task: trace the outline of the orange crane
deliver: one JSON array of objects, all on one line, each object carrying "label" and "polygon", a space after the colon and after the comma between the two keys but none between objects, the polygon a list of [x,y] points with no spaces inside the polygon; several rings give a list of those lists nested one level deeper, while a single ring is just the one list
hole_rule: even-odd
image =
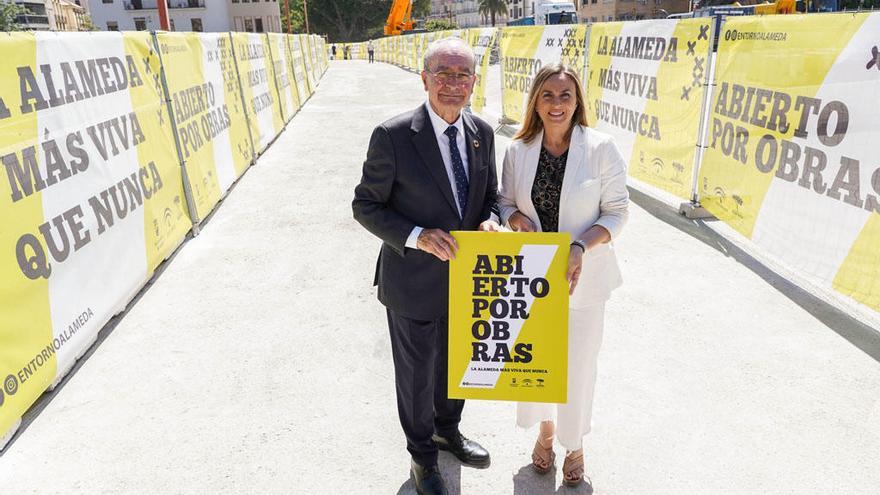
[{"label": "orange crane", "polygon": [[389,13],[384,30],[384,35],[399,35],[406,31],[412,31],[414,26],[411,20],[412,0],[394,0]]}]

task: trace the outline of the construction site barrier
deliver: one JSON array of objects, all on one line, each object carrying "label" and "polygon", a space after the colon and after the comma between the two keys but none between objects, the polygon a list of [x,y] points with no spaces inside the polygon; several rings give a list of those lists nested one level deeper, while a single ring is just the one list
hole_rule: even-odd
[{"label": "construction site barrier", "polygon": [[234,33],[166,33],[132,32],[68,33],[6,33],[0,41],[0,165],[0,335],[0,449],[6,445],[24,413],[44,391],[55,386],[97,339],[98,333],[113,316],[123,311],[160,265],[204,219],[255,158],[254,145],[261,151],[283,128],[284,118],[294,115],[294,91],[303,83],[287,79],[287,53],[298,41],[311,42],[315,49],[289,59],[295,79],[297,60],[314,68],[312,89],[328,66],[319,37]]}]

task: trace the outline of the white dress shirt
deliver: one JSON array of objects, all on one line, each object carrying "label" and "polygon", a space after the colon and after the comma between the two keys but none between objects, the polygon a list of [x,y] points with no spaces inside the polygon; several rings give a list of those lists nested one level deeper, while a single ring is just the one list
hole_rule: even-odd
[{"label": "white dress shirt", "polygon": [[[456,143],[464,168],[465,175],[469,178],[469,164],[466,149],[464,124],[461,116],[452,124],[448,123],[434,111],[429,102],[425,103],[435,135],[438,144],[452,192],[460,217],[463,217],[453,171],[449,139],[445,133],[448,127],[453,126],[457,128]],[[417,249],[417,240],[423,228],[419,226],[415,226],[408,237],[405,246],[412,249]]]}]

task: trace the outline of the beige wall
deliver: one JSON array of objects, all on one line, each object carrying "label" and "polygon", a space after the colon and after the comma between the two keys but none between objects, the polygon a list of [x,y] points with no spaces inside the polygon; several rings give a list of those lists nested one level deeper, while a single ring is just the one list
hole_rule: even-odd
[{"label": "beige wall", "polygon": [[255,26],[258,18],[262,21],[262,32],[280,32],[281,30],[279,2],[275,1],[243,2],[245,1],[234,2],[231,0],[227,0],[229,12],[229,23],[233,30],[238,31],[245,31],[246,20],[250,19],[250,24]]},{"label": "beige wall", "polygon": [[590,0],[586,0],[579,11],[579,16],[582,22],[600,22],[609,21],[663,18],[670,14],[688,11],[688,0],[596,0],[596,4]]},{"label": "beige wall", "polygon": [[52,0],[46,4],[52,3],[52,14],[54,17],[54,30],[61,31],[77,31],[84,30],[85,15],[85,8],[65,0]]}]

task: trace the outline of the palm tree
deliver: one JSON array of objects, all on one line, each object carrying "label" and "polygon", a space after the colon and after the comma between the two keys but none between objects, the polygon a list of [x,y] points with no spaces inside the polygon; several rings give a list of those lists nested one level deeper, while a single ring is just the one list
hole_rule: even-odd
[{"label": "palm tree", "polygon": [[479,13],[485,15],[489,15],[491,19],[491,25],[494,27],[496,23],[496,14],[503,14],[507,12],[507,0],[478,0],[479,6]]}]

